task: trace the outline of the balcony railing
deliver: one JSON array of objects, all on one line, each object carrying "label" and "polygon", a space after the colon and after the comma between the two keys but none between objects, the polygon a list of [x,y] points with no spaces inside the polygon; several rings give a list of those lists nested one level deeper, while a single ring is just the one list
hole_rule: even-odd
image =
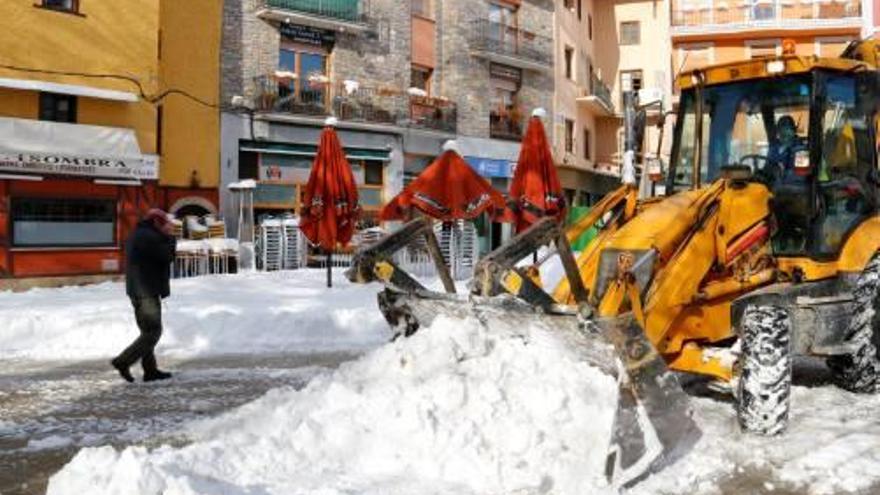
[{"label": "balcony railing", "polygon": [[608,109],[613,110],[614,107],[610,88],[601,80],[597,76],[593,75],[591,79],[591,94],[599,99]]},{"label": "balcony railing", "polygon": [[365,16],[366,6],[364,0],[262,0],[265,7],[270,8],[290,11],[304,14],[349,22],[361,22],[365,21]]},{"label": "balcony railing", "polygon": [[672,2],[672,19],[673,33],[681,33],[748,28],[788,28],[801,26],[808,28],[828,26],[833,27],[845,24],[859,25],[861,21],[861,0],[705,0],[696,3],[682,0]]},{"label": "balcony railing", "polygon": [[490,137],[497,139],[518,141],[522,139],[523,133],[522,117],[523,113],[519,107],[513,106],[502,109],[494,110],[490,111]]},{"label": "balcony railing", "polygon": [[344,121],[396,126],[455,133],[457,129],[457,105],[447,99],[415,95],[395,88],[362,86],[349,81],[338,83],[327,81],[301,82],[299,91],[288,79],[280,79],[274,74],[256,77],[254,105],[257,111],[302,116],[327,116],[331,114]]},{"label": "balcony railing", "polygon": [[516,27],[486,20],[471,21],[469,28],[469,41],[471,50],[478,55],[482,55],[500,62],[525,68],[544,69],[549,67],[549,62],[552,58],[552,51],[553,43],[551,38],[520,29]]}]

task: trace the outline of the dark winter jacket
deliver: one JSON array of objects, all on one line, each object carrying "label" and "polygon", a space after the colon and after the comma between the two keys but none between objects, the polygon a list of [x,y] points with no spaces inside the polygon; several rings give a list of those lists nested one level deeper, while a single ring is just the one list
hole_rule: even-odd
[{"label": "dark winter jacket", "polygon": [[171,265],[174,260],[177,240],[160,232],[150,221],[141,221],[126,242],[126,291],[128,296],[134,298],[158,296],[165,299],[170,293],[169,282]]}]

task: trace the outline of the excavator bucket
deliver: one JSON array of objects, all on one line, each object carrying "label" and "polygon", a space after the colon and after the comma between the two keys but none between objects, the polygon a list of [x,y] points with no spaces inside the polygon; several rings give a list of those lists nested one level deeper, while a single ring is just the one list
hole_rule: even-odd
[{"label": "excavator bucket", "polygon": [[700,437],[701,433],[693,418],[688,398],[673,374],[648,340],[635,318],[628,314],[612,318],[589,318],[561,307],[548,311],[508,295],[490,297],[454,295],[423,291],[406,293],[387,288],[379,296],[380,306],[389,322],[399,329],[399,335],[409,335],[420,326],[427,327],[439,315],[476,319],[490,331],[520,332],[526,328],[543,328],[561,340],[584,361],[617,379],[619,388],[618,404],[605,469],[607,480],[615,487],[631,486],[650,474],[660,471],[688,452]]}]

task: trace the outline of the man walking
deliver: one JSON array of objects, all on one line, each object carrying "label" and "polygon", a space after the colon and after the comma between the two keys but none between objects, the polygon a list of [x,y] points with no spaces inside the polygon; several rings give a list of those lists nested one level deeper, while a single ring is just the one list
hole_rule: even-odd
[{"label": "man walking", "polygon": [[151,209],[137,225],[136,229],[126,242],[126,292],[130,299],[134,309],[136,321],[140,331],[140,336],[116,358],[111,361],[112,365],[127,382],[134,382],[129,368],[140,359],[143,370],[143,378],[145,382],[168,379],[172,375],[158,369],[154,351],[162,333],[161,300],[170,294],[169,282],[171,265],[175,258],[176,241],[171,232],[172,225],[166,212],[158,209]]}]

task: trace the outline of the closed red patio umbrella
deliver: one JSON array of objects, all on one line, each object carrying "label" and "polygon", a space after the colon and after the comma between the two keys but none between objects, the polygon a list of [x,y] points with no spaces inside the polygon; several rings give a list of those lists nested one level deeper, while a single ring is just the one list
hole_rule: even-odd
[{"label": "closed red patio umbrella", "polygon": [[346,158],[335,129],[336,119],[328,118],[322,132],[317,152],[305,191],[300,228],[306,237],[313,243],[321,247],[327,253],[327,283],[329,288],[332,284],[331,275],[332,252],[339,245],[345,246],[349,243],[354,233],[356,223],[360,213],[357,185],[349,163]]},{"label": "closed red patio umbrella", "polygon": [[555,216],[560,223],[564,220],[566,207],[562,189],[541,118],[546,113],[541,109],[537,109],[530,119],[526,133],[523,139],[516,169],[509,190],[509,204],[516,226],[516,232],[520,232],[544,217]]},{"label": "closed red patio umbrella", "polygon": [[505,205],[503,196],[487,181],[473,170],[454,149],[447,149],[397,196],[390,201],[380,212],[380,219],[385,221],[410,219],[416,209],[433,218],[445,222],[463,219],[471,220],[486,212],[496,218],[503,213]]}]

